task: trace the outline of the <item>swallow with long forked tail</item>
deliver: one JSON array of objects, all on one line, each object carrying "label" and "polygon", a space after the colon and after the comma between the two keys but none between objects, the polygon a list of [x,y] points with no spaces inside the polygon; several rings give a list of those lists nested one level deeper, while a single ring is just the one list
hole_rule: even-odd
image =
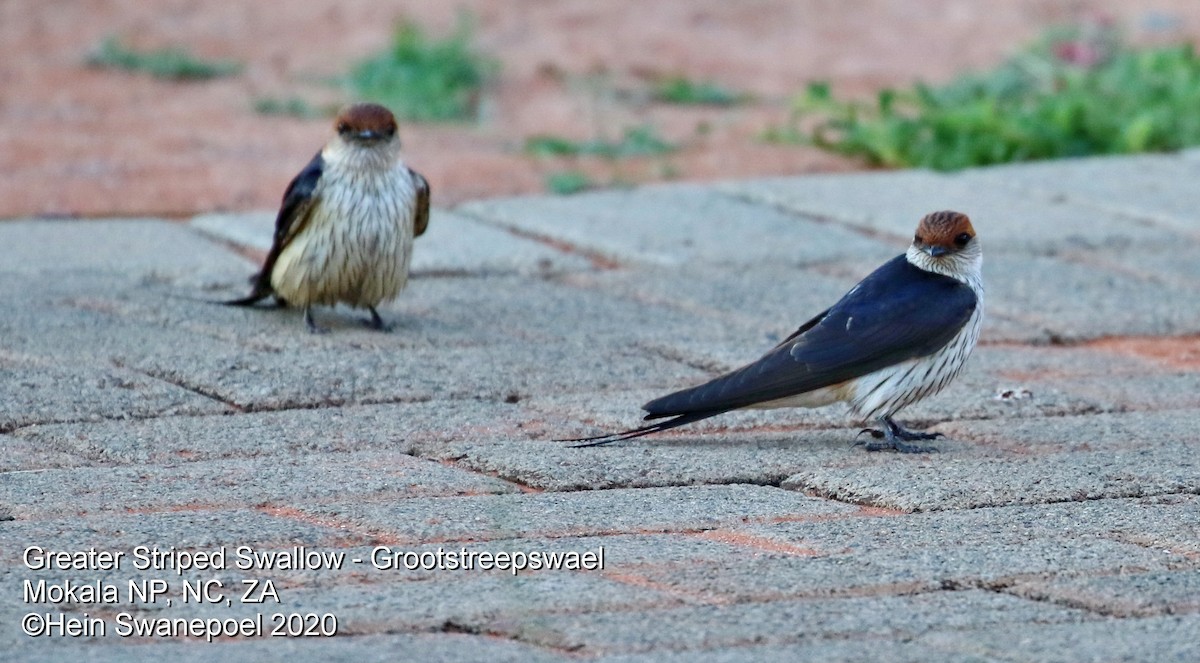
[{"label": "swallow with long forked tail", "polygon": [[394,114],[379,104],[359,103],[342,109],[334,122],[336,134],[287,187],[277,218],[272,246],[248,296],[224,304],[249,307],[272,295],[280,305],[303,306],[306,325],[312,333],[325,331],[312,320],[312,306],[343,303],[370,311],[370,325],[376,329],[388,329],[375,307],[396,297],[407,282],[414,238],[424,233],[429,221],[430,189],[426,179],[402,162]]},{"label": "swallow with long forked tail", "polygon": [[865,445],[871,451],[887,449],[908,453],[933,451],[937,449],[909,442],[933,439],[941,435],[907,430],[892,418],[901,409],[941,390],[959,373],[978,340],[983,317],[982,252],[968,216],[949,210],[924,216],[906,253],[887,262],[861,281],[829,309],[815,316],[759,360],[698,386],[672,393],[644,404],[645,420],[664,420],[618,433],[562,441],[579,442],[578,447],[598,446],[660,432],[734,410],[747,408],[818,407],[843,400],[862,421],[878,421],[881,429],[863,429],[874,438]]}]

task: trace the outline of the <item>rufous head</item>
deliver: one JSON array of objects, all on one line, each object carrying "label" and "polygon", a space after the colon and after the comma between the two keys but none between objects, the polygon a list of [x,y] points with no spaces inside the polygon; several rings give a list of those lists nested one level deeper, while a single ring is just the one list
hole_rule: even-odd
[{"label": "rufous head", "polygon": [[913,239],[913,247],[935,258],[956,254],[971,246],[975,239],[975,231],[968,217],[964,214],[953,211],[941,211],[928,214],[921,219]]},{"label": "rufous head", "polygon": [[373,103],[358,103],[344,107],[338,114],[334,124],[337,135],[347,142],[366,146],[389,142],[397,137],[397,125],[394,115],[384,106]]}]

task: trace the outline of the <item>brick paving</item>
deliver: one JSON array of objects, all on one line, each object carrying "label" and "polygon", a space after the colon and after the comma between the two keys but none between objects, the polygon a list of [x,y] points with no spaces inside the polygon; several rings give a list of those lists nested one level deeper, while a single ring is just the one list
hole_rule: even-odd
[{"label": "brick paving", "polygon": [[[202,302],[240,293],[269,239],[273,214],[205,215],[184,223],[147,219],[0,222],[0,404],[0,648],[23,660],[209,660],[213,659],[586,661],[997,660],[1196,660],[1200,655],[1200,304],[1200,221],[1193,212],[1200,159],[1188,153],[1011,166],[946,175],[917,171],[662,186],[570,196],[478,201],[435,211],[430,233],[417,244],[412,285],[385,313],[395,332],[372,333],[344,308],[317,312],[332,334],[309,336],[297,311],[227,309]],[[904,412],[905,420],[946,434],[937,455],[870,454],[852,446],[856,429],[838,406],[822,410],[733,413],[665,434],[598,449],[573,450],[551,440],[634,425],[641,402],[753,359],[905,245],[920,213],[948,207],[970,213],[984,245],[989,320],[969,368],[946,392]],[[573,553],[577,562],[603,551],[603,568],[501,570],[404,568],[404,561]],[[87,560],[71,568],[40,568],[30,550],[125,553],[116,569]],[[273,619],[336,618],[337,637],[269,637]],[[209,559],[211,568],[138,568],[136,553],[155,549]],[[204,631],[260,616],[267,632],[205,641]],[[134,620],[200,633],[129,637],[120,631]],[[166,587],[153,602],[129,593],[143,581]],[[280,550],[310,561],[298,568],[276,561]]]}]

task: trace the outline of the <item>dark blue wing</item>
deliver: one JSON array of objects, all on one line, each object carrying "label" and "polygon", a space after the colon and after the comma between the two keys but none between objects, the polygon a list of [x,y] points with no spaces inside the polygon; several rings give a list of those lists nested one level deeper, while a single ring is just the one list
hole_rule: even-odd
[{"label": "dark blue wing", "polygon": [[251,305],[272,294],[271,275],[275,263],[283,250],[308,219],[308,215],[316,201],[314,194],[318,181],[322,174],[324,165],[321,154],[319,151],[302,171],[294,178],[286,189],[276,221],[272,246],[261,270],[255,278],[252,292],[249,296],[226,303],[234,305]]},{"label": "dark blue wing", "polygon": [[936,352],[952,339],[969,319],[978,302],[974,292],[962,282],[913,267],[902,255],[886,263],[862,281],[830,309],[802,326],[796,333],[755,362],[702,385],[665,396],[643,405],[649,419],[687,414],[718,413],[796,395],[856,378],[896,363]]},{"label": "dark blue wing", "polygon": [[416,186],[417,193],[414,226],[414,237],[421,236],[426,230],[428,225],[430,212],[430,188],[427,180],[420,174],[410,169],[409,172]]}]

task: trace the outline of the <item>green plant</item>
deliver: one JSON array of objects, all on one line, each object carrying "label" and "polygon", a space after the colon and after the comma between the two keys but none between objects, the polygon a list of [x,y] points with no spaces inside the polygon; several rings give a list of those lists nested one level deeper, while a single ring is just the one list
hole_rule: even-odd
[{"label": "green plant", "polygon": [[124,47],[116,37],[109,37],[102,42],[100,48],[88,58],[88,63],[93,66],[114,68],[129,71],[144,72],[158,78],[177,80],[206,79],[236,74],[241,68],[240,63],[229,61],[209,61],[197,59],[184,50],[177,48],[166,48],[144,52],[137,51]]},{"label": "green plant", "polygon": [[441,40],[427,37],[419,26],[409,22],[401,23],[396,29],[389,49],[354,66],[348,80],[349,87],[356,97],[386,105],[402,118],[419,121],[442,120],[463,120],[475,117],[482,87],[486,79],[497,67],[496,63],[475,53],[470,46],[471,29],[469,21],[462,19],[456,32]]},{"label": "green plant", "polygon": [[293,96],[281,99],[269,97],[260,98],[254,101],[253,107],[257,113],[265,115],[282,115],[306,119],[310,119],[333,116],[337,109],[333,107],[315,107],[303,98]]},{"label": "green plant", "polygon": [[682,76],[672,76],[661,79],[656,83],[652,93],[654,100],[666,103],[689,105],[705,105],[726,106],[738,104],[747,100],[747,95],[734,92],[715,83],[707,81],[695,82]]},{"label": "green plant", "polygon": [[562,137],[547,135],[539,135],[530,137],[526,140],[525,151],[533,156],[596,156],[611,159],[645,156],[653,156],[667,154],[676,150],[677,146],[664,140],[652,127],[644,126],[626,129],[620,141],[591,140],[587,141],[573,141]]},{"label": "green plant", "polygon": [[558,195],[569,195],[595,187],[593,183],[585,173],[575,170],[565,170],[548,174],[545,181],[546,189],[551,192]]},{"label": "green plant", "polygon": [[1123,47],[1113,30],[1079,30],[1056,32],[991,72],[967,75],[941,87],[918,84],[908,90],[881,90],[873,103],[836,100],[826,84],[814,82],[795,104],[796,122],[791,129],[776,129],[766,137],[775,140],[801,140],[843,154],[865,158],[873,164],[950,170],[996,163],[1082,155],[1174,150],[1200,142],[1200,61],[1190,45],[1134,50]]}]

